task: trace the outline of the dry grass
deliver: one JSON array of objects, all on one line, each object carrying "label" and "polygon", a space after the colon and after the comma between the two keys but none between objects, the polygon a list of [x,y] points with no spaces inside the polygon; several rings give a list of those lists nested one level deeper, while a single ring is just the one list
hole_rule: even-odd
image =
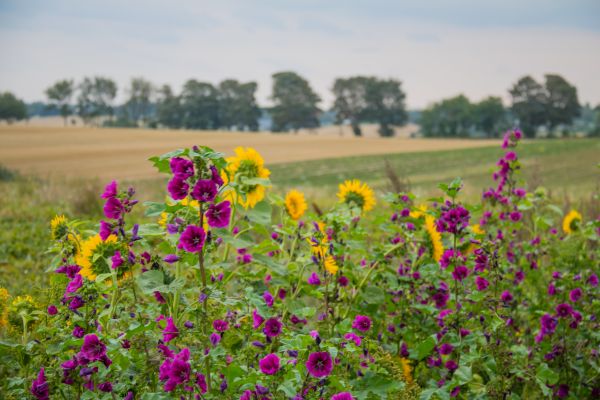
[{"label": "dry grass", "polygon": [[385,139],[372,137],[358,138],[323,135],[299,134],[295,135],[262,133],[238,133],[234,132],[83,128],[74,127],[0,126],[0,163],[23,173],[47,177],[72,177],[110,179],[142,179],[156,177],[156,173],[147,159],[152,156],[178,148],[191,146],[197,144],[206,145],[230,155],[236,146],[253,146],[264,156],[266,163],[271,164],[339,157],[461,149],[495,145],[499,141],[477,140],[423,139],[393,138]]}]

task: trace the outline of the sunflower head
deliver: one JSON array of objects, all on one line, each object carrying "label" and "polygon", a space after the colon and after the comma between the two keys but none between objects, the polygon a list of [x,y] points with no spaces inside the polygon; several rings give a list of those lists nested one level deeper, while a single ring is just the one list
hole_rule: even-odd
[{"label": "sunflower head", "polygon": [[24,296],[18,296],[13,299],[8,306],[7,315],[7,320],[11,327],[20,332],[23,332],[23,319],[29,320],[27,321],[28,326],[33,323],[33,312],[39,307],[34,300],[29,294]]},{"label": "sunflower head", "polygon": [[341,202],[357,206],[359,208],[363,211],[367,211],[372,210],[376,202],[374,194],[371,188],[367,184],[357,180],[348,180],[339,185],[339,191],[337,195]]},{"label": "sunflower head", "polygon": [[285,201],[285,207],[288,214],[292,219],[297,220],[306,212],[307,208],[307,204],[303,193],[297,190],[291,190],[286,194]]},{"label": "sunflower head", "polygon": [[4,327],[7,323],[7,319],[9,304],[10,295],[7,289],[0,287],[0,328]]},{"label": "sunflower head", "polygon": [[577,210],[572,210],[564,217],[562,226],[563,230],[566,234],[570,234],[579,229],[579,226],[582,220],[582,216]]},{"label": "sunflower head", "polygon": [[225,184],[232,182],[236,184],[237,195],[233,190],[229,190],[226,195],[230,200],[238,202],[245,208],[252,208],[265,197],[265,185],[246,181],[257,178],[267,179],[270,175],[270,171],[264,167],[264,161],[260,154],[252,148],[245,148],[239,147],[235,149],[235,156],[227,158],[227,166],[222,172],[222,177]]},{"label": "sunflower head", "polygon": [[68,233],[69,229],[68,224],[67,226],[67,221],[64,215],[56,215],[50,222],[52,238],[55,240],[58,240],[64,237]]},{"label": "sunflower head", "polygon": [[[107,261],[114,255],[115,251],[120,250],[123,255],[129,254],[117,241],[116,235],[111,235],[103,242],[99,235],[94,235],[83,242],[81,246],[81,250],[76,256],[75,261],[81,268],[80,274],[89,280],[94,281],[99,274],[107,273],[111,272],[110,266]],[[121,267],[118,271],[125,271]]]},{"label": "sunflower head", "polygon": [[316,226],[318,229],[313,236],[306,239],[309,243],[311,247],[312,254],[316,256],[320,259],[324,259],[329,247],[329,240],[328,236],[325,231],[325,224],[322,222],[317,222]]},{"label": "sunflower head", "polygon": [[429,237],[431,243],[432,249],[432,256],[435,261],[439,262],[443,254],[444,250],[441,234],[437,231],[436,226],[436,222],[433,216],[426,215],[425,220],[425,228]]},{"label": "sunflower head", "polygon": [[324,267],[327,272],[332,275],[335,275],[339,269],[339,268],[333,256],[329,255],[330,256],[327,256],[325,260]]}]

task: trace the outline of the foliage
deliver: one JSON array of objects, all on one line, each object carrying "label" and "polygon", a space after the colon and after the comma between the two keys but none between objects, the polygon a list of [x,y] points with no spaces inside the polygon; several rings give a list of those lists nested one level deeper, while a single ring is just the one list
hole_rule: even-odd
[{"label": "foliage", "polygon": [[87,124],[93,121],[99,117],[108,115],[112,116],[114,111],[112,103],[117,93],[117,87],[115,82],[108,78],[98,76],[91,78],[87,77],[79,84],[79,93],[77,101],[77,113],[84,121]]},{"label": "foliage", "polygon": [[143,78],[140,77],[136,78],[132,78],[130,86],[127,90],[128,94],[128,98],[123,107],[125,115],[123,119],[130,120],[135,127],[139,121],[145,122],[149,120],[151,114],[153,97],[154,93],[154,88],[151,82]]},{"label": "foliage", "polygon": [[314,128],[319,126],[319,122],[318,115],[320,111],[317,105],[320,101],[319,97],[312,89],[307,81],[296,73],[287,71],[273,74],[273,88],[271,98],[274,104],[271,110],[272,121],[272,131],[277,132],[287,131],[291,130],[296,131],[302,128]]},{"label": "foliage", "polygon": [[16,97],[11,92],[5,92],[0,94],[0,121],[4,120],[10,123],[24,119],[27,117],[27,109],[25,103],[21,100]]},{"label": "foliage", "polygon": [[0,320],[3,326],[0,356],[0,388],[5,398],[136,398],[271,399],[502,398],[592,398],[600,393],[597,344],[600,303],[598,284],[600,222],[571,211],[566,218],[541,190],[525,191],[521,177],[522,164],[516,150],[521,132],[507,132],[490,187],[477,205],[464,202],[460,178],[439,186],[440,197],[419,201],[412,193],[387,193],[375,200],[372,189],[358,181],[341,184],[338,203],[320,215],[302,213],[304,199],[296,192],[285,200],[273,194],[249,204],[248,195],[271,185],[259,155],[251,149],[241,149],[230,159],[204,146],[178,150],[150,159],[156,168],[169,176],[167,200],[143,204],[150,222],[136,223],[131,214],[139,207],[135,191],[111,181],[102,194],[104,217],[99,224],[53,217],[49,233],[53,240],[46,257],[52,277],[48,286],[33,296],[13,296],[0,289]]},{"label": "foliage", "polygon": [[60,80],[53,85],[46,89],[46,95],[48,99],[48,103],[49,109],[58,110],[64,121],[64,125],[67,126],[67,120],[72,111],[70,102],[75,90],[74,81],[72,80]]},{"label": "foliage", "polygon": [[234,128],[240,131],[248,130],[253,131],[258,131],[258,120],[261,114],[255,98],[257,87],[256,82],[241,83],[236,80],[225,80],[219,84],[219,95],[218,93],[220,108],[220,126],[230,130]]}]

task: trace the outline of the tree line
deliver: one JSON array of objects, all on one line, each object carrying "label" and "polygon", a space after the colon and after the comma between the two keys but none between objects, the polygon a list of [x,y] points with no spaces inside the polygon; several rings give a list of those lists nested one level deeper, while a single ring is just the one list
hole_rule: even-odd
[{"label": "tree line", "polygon": [[[257,83],[229,79],[216,84],[189,79],[177,93],[168,85],[157,86],[142,77],[133,78],[125,89],[125,102],[115,105],[118,89],[115,80],[101,76],[87,77],[79,82],[67,79],[58,81],[46,89],[46,107],[62,116],[66,126],[70,116],[78,115],[85,124],[126,127],[161,127],[177,129],[215,129],[245,131],[257,131],[264,112],[271,118],[271,131],[285,132],[316,128],[320,125],[320,115],[325,111],[318,107],[321,99],[307,80],[295,72],[285,71],[272,74],[271,108],[260,108],[256,99]],[[535,137],[540,130],[551,132],[568,129],[582,111],[576,88],[560,75],[547,74],[543,83],[539,83],[529,76],[522,77],[508,90],[511,100],[510,106],[505,107],[500,97],[491,96],[478,102],[472,102],[463,95],[441,100],[424,109],[417,120],[423,136],[466,137],[496,137],[509,128],[520,127],[528,137]],[[335,116],[335,124],[349,124],[356,136],[362,136],[361,123],[378,123],[380,136],[393,136],[394,128],[406,124],[409,119],[405,103],[406,95],[399,80],[367,76],[355,76],[335,79],[332,88],[334,102],[330,110]],[[10,93],[0,94],[0,118],[8,121],[27,118],[25,104]],[[584,115],[595,120],[588,132],[600,134],[600,106]]]}]

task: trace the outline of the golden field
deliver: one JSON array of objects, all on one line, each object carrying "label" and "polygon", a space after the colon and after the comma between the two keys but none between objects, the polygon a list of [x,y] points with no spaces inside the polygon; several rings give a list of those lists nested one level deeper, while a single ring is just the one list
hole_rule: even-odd
[{"label": "golden field", "polygon": [[203,131],[120,129],[76,127],[22,126],[0,126],[0,164],[25,174],[33,174],[45,177],[66,177],[112,179],[142,179],[156,177],[157,173],[147,160],[151,156],[167,152],[176,148],[189,147],[196,144],[208,146],[230,155],[236,146],[252,146],[262,154],[267,164],[278,164],[290,162],[354,156],[464,149],[497,145],[499,140],[418,139],[402,138],[355,137],[301,133],[297,135],[291,134],[249,133],[218,131]]}]

